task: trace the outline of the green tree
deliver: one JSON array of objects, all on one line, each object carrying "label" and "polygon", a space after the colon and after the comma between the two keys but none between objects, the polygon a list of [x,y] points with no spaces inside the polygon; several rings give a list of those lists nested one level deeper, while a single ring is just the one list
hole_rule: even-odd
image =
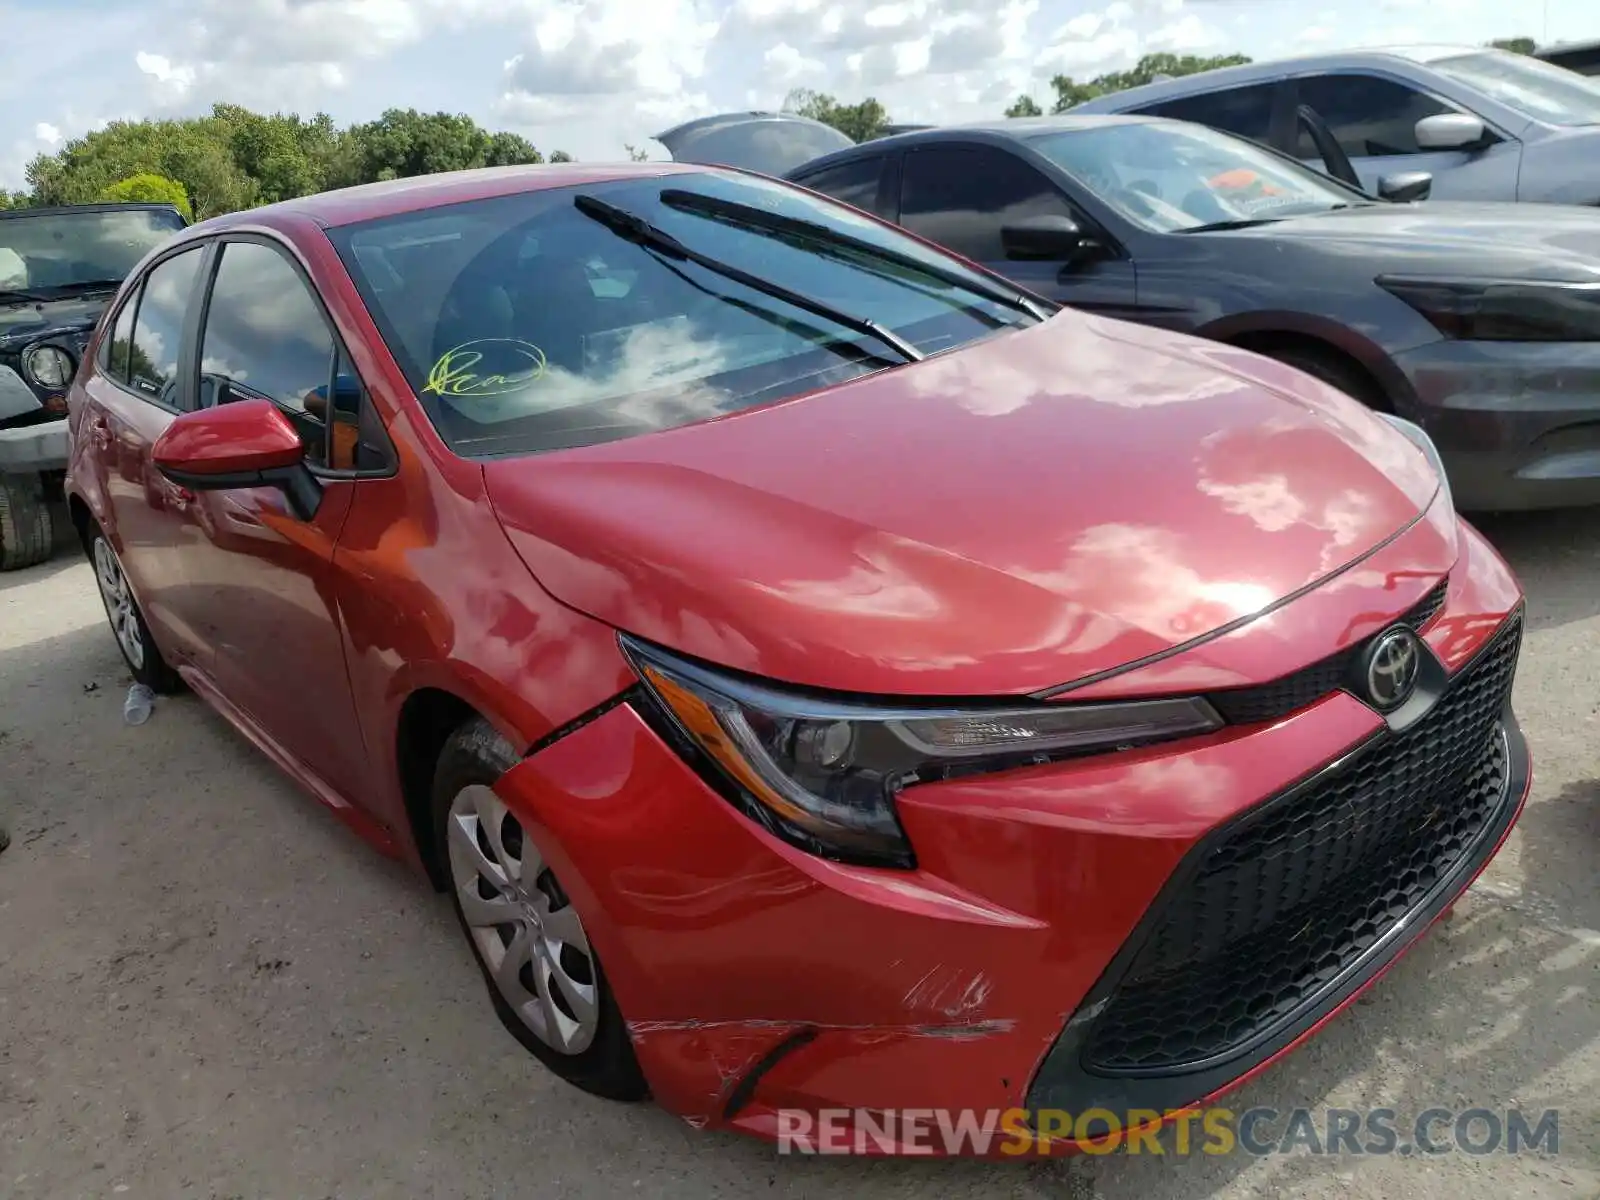
[{"label": "green tree", "polygon": [[1004,115],[1008,118],[1036,117],[1042,115],[1042,110],[1029,94],[1021,94],[1006,111]]},{"label": "green tree", "polygon": [[1251,62],[1249,57],[1238,54],[1209,57],[1157,53],[1143,56],[1130,70],[1103,74],[1081,84],[1068,76],[1058,75],[1051,80],[1057,95],[1051,112],[1060,113],[1096,97],[1149,83],[1161,76],[1179,77]]},{"label": "green tree", "polygon": [[639,162],[648,161],[648,150],[637,147],[631,143],[626,143],[624,148],[630,161]]},{"label": "green tree", "polygon": [[1524,55],[1533,55],[1537,48],[1535,40],[1529,37],[1514,37],[1512,38],[1495,39],[1486,44],[1492,47]]},{"label": "green tree", "polygon": [[423,113],[415,109],[390,109],[375,121],[352,127],[348,132],[349,150],[341,165],[355,177],[331,181],[336,185],[408,177],[488,166],[543,162],[543,156],[525,139],[513,134],[489,134],[465,114]]},{"label": "green tree", "polygon": [[0,210],[30,207],[32,199],[29,193],[24,191],[8,191],[0,188]]},{"label": "green tree", "polygon": [[70,204],[94,202],[109,186],[132,176],[149,173],[174,180],[183,186],[198,219],[256,204],[260,184],[240,167],[212,117],[181,120],[117,122],[68,143],[56,154],[38,156],[26,170],[36,204]]},{"label": "green tree", "polygon": [[115,203],[137,202],[171,204],[188,220],[193,221],[193,212],[188,195],[181,183],[153,173],[140,173],[112,184],[103,191],[99,198],[105,201]]},{"label": "green tree", "polygon": [[576,161],[569,153],[558,149],[550,154],[548,161],[552,163],[564,163]]},{"label": "green tree", "polygon": [[890,122],[889,114],[880,102],[871,97],[850,105],[841,104],[831,95],[801,88],[792,90],[786,98],[783,107],[786,112],[816,120],[829,125],[859,143],[881,136]]}]

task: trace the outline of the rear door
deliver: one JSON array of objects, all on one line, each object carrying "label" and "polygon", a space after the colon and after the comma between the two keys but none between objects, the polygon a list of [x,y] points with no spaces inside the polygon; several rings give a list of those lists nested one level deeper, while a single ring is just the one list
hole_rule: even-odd
[{"label": "rear door", "polygon": [[85,405],[75,436],[88,442],[86,459],[96,488],[104,503],[108,534],[152,632],[173,665],[206,666],[205,638],[193,625],[193,597],[186,571],[186,558],[199,539],[195,495],[167,480],[152,463],[151,447],[181,411],[193,406],[192,360],[189,351],[199,307],[199,285],[209,248],[198,242],[156,261],[111,319],[111,336],[102,342],[99,356],[84,387]]},{"label": "rear door", "polygon": [[976,143],[943,143],[908,148],[901,157],[898,213],[893,216],[905,228],[1046,297],[1086,311],[1131,318],[1139,312],[1134,262],[1123,253],[1072,268],[1051,262],[1009,260],[1002,245],[1001,230],[1009,222],[1030,217],[1061,216],[1074,220],[1088,232],[1100,232],[1098,225],[1039,169],[1004,147]]}]

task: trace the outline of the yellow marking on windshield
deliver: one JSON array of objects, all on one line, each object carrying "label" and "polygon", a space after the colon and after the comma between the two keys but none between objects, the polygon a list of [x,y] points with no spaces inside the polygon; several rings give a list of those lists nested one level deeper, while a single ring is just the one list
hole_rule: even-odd
[{"label": "yellow marking on windshield", "polygon": [[[546,369],[546,357],[541,348],[529,342],[507,338],[486,338],[466,342],[446,351],[433,365],[422,391],[440,396],[483,397],[508,394],[519,390],[542,377]],[[486,372],[478,370],[487,359],[500,370]]]}]

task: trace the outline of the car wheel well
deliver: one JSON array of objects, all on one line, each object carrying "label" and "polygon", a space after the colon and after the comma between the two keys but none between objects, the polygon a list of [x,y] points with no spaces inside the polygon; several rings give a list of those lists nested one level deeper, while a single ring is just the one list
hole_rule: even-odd
[{"label": "car wheel well", "polygon": [[93,519],[87,504],[76,493],[68,496],[68,509],[70,518],[81,545],[87,554],[89,549]]},{"label": "car wheel well", "polygon": [[1376,411],[1393,413],[1394,405],[1384,385],[1359,359],[1332,343],[1314,335],[1283,331],[1260,331],[1239,334],[1225,340],[1231,344],[1291,365],[1339,388]]},{"label": "car wheel well", "polygon": [[397,766],[408,822],[422,863],[434,888],[443,892],[448,886],[448,873],[434,831],[432,796],[434,777],[440,755],[450,736],[465,724],[482,716],[471,705],[457,696],[441,689],[425,688],[411,694],[402,706],[396,732]]}]

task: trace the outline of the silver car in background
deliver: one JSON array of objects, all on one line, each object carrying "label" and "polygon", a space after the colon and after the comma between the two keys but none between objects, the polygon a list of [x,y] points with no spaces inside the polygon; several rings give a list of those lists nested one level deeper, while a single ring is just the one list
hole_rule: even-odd
[{"label": "silver car in background", "polygon": [[1308,106],[1322,119],[1351,160],[1365,190],[1377,194],[1380,179],[1406,172],[1428,172],[1433,178],[1431,199],[1526,201],[1586,205],[1600,204],[1600,81],[1531,57],[1494,49],[1457,46],[1415,46],[1303,56],[1210,71],[1106,95],[1073,107],[1072,114],[1127,113],[1184,119],[1257,140],[1318,167],[1321,159],[1297,111]]}]

